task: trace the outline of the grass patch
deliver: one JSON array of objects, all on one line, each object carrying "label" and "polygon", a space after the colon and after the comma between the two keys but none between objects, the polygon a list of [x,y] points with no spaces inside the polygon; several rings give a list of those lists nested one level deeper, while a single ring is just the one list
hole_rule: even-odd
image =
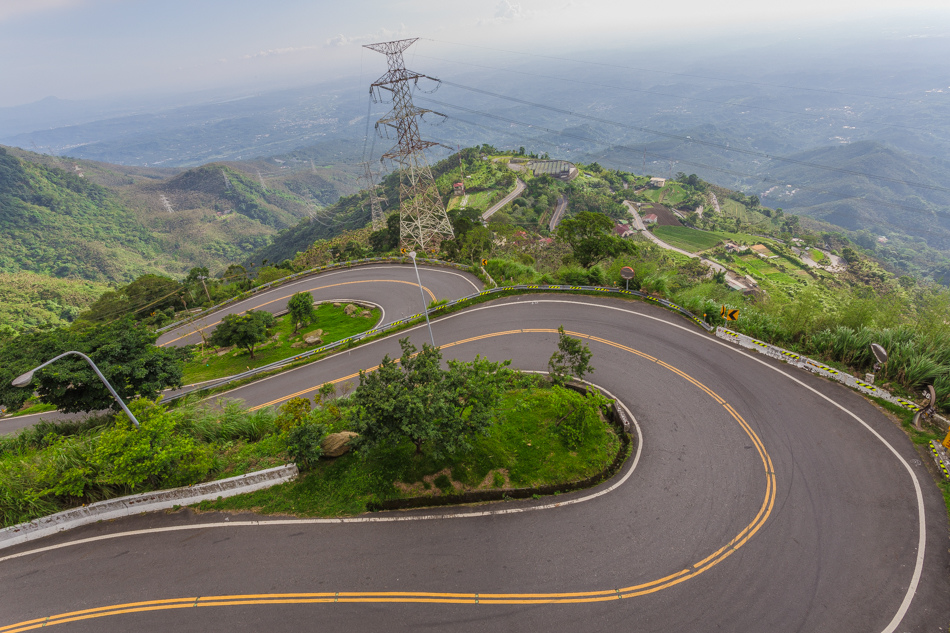
[{"label": "grass patch", "polygon": [[725,239],[725,235],[715,232],[702,231],[683,226],[657,226],[654,230],[654,234],[660,239],[675,247],[694,253],[712,248]]},{"label": "grass patch", "polygon": [[[606,421],[593,427],[576,450],[570,450],[553,424],[559,417],[547,389],[535,388],[507,394],[502,406],[504,413],[487,435],[477,438],[470,452],[439,459],[425,453],[417,454],[411,443],[381,448],[366,456],[350,453],[332,460],[321,460],[317,468],[296,481],[245,495],[199,504],[201,510],[248,510],[268,514],[290,514],[304,516],[340,516],[364,513],[368,503],[427,494],[434,495],[480,489],[525,487],[576,481],[600,472],[611,463],[620,447],[620,440]],[[516,406],[526,401],[527,408]]]},{"label": "grass patch", "polygon": [[329,302],[316,307],[316,316],[312,324],[303,327],[295,335],[290,320],[286,315],[279,318],[271,339],[255,349],[255,356],[252,360],[245,349],[236,348],[221,355],[212,347],[198,352],[194,358],[185,365],[183,380],[186,385],[226,377],[292,357],[311,348],[307,347],[293,348],[292,344],[303,340],[309,334],[322,330],[321,338],[325,345],[374,328],[382,316],[378,309],[372,309],[370,317],[348,316],[344,312],[345,306],[336,307]]},{"label": "grass patch", "polygon": [[56,406],[51,404],[42,403],[38,403],[11,414],[12,417],[15,417],[40,413],[56,410]]}]

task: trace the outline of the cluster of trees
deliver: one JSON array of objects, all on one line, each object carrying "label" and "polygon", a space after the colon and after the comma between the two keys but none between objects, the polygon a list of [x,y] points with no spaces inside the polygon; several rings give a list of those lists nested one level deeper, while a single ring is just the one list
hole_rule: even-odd
[{"label": "cluster of trees", "polygon": [[41,400],[67,412],[98,410],[118,407],[107,389],[84,360],[74,356],[68,356],[35,373],[33,389],[15,388],[10,383],[18,376],[67,351],[80,351],[91,358],[123,399],[131,399],[137,396],[155,399],[165,388],[181,386],[183,361],[191,355],[188,348],[160,348],[153,345],[158,335],[129,316],[105,325],[76,324],[67,328],[23,334],[0,345],[0,405],[12,411],[20,409],[36,390]]}]

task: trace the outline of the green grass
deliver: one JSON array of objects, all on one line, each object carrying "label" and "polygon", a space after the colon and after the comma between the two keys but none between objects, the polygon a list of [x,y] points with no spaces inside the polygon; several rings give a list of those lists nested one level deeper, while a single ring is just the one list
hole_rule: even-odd
[{"label": "green grass", "polygon": [[748,212],[745,206],[730,198],[720,198],[719,201],[723,217],[730,218],[735,218],[737,217],[744,222],[748,222]]},{"label": "green grass", "polygon": [[820,251],[816,249],[810,249],[810,255],[811,259],[817,263],[825,259],[825,255]]},{"label": "green grass", "polygon": [[654,235],[673,246],[693,253],[712,248],[725,239],[725,235],[720,233],[703,231],[681,226],[657,226],[654,230]]},{"label": "green grass", "polygon": [[228,510],[248,510],[268,514],[291,514],[305,516],[341,516],[365,513],[368,503],[433,493],[437,490],[450,493],[465,489],[516,488],[575,481],[594,475],[610,464],[619,449],[619,438],[606,423],[595,426],[576,451],[568,449],[552,426],[558,415],[545,389],[513,392],[506,396],[501,410],[513,410],[522,400],[530,403],[527,411],[503,416],[487,435],[477,438],[472,451],[441,460],[425,453],[417,455],[411,442],[381,449],[364,457],[352,452],[332,460],[322,460],[316,469],[295,481],[265,490],[198,505],[201,509]]},{"label": "green grass", "polygon": [[38,403],[11,414],[15,417],[40,413],[56,410],[56,406],[51,404],[42,403]]},{"label": "green grass", "polygon": [[290,344],[303,340],[305,336],[319,329],[323,330],[321,337],[325,345],[373,328],[379,322],[381,315],[378,309],[371,309],[372,317],[347,316],[344,311],[344,305],[338,308],[328,303],[316,307],[316,317],[312,324],[302,327],[297,334],[292,334],[292,324],[287,316],[281,317],[273,330],[274,334],[268,342],[256,348],[253,360],[245,349],[236,348],[220,356],[211,348],[199,353],[185,366],[183,379],[186,385],[233,375],[297,355],[312,348],[293,348]]},{"label": "green grass", "polygon": [[678,206],[688,198],[688,195],[684,188],[681,184],[675,182],[671,183],[668,182],[661,191],[660,201],[667,206],[674,207]]},{"label": "green grass", "polygon": [[488,208],[491,200],[495,193],[495,191],[483,191],[470,194],[468,194],[468,202],[466,206],[484,211]]}]

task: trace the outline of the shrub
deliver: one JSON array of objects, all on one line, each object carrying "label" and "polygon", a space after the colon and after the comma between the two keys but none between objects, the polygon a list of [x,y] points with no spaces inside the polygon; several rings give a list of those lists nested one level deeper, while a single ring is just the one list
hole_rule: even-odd
[{"label": "shrub", "polygon": [[304,422],[312,411],[311,403],[308,398],[296,397],[289,400],[279,407],[280,412],[276,420],[276,426],[281,431],[288,431]]},{"label": "shrub", "polygon": [[287,435],[287,451],[301,470],[308,470],[314,467],[322,454],[321,444],[327,433],[327,427],[323,424],[307,421],[290,428]]},{"label": "shrub", "polygon": [[553,386],[552,391],[557,410],[565,412],[555,425],[558,434],[566,446],[576,449],[586,442],[590,432],[599,421],[599,410],[607,401],[598,391],[592,390],[585,396],[575,391],[557,386]]},{"label": "shrub", "polygon": [[92,465],[99,473],[97,479],[102,484],[123,486],[133,490],[141,488],[165,488],[182,486],[202,480],[210,471],[212,464],[211,448],[197,443],[194,438],[178,432],[176,421],[161,408],[143,398],[131,403],[130,408],[140,422],[140,429],[135,429],[127,418],[120,416],[115,427],[103,432],[90,460]]}]

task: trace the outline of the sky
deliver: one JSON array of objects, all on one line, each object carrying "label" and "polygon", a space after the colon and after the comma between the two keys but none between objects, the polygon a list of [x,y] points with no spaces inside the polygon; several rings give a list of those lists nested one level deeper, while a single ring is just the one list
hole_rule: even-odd
[{"label": "sky", "polygon": [[626,0],[490,0],[465,3],[440,0],[345,1],[299,0],[0,0],[0,107],[28,104],[50,96],[68,100],[109,99],[227,89],[235,90],[286,87],[356,76],[367,79],[386,70],[383,56],[363,49],[362,44],[411,37],[423,38],[417,46],[462,58],[477,56],[476,46],[547,52],[703,42],[735,45],[746,38],[827,28],[848,30],[876,17],[897,16],[912,28],[920,15],[918,37],[947,37],[950,32],[946,0],[819,0],[801,0],[795,3],[764,3],[760,0],[633,2]]}]

